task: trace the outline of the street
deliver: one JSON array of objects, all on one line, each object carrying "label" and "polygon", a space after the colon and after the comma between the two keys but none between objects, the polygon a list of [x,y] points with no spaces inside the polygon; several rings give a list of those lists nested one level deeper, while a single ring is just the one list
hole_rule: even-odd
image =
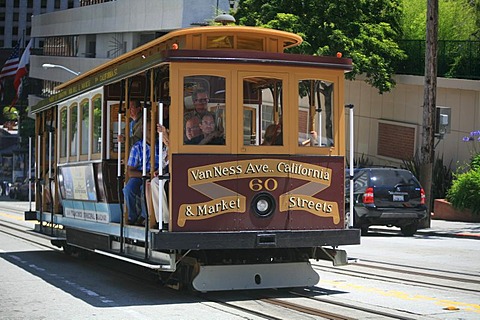
[{"label": "street", "polygon": [[[265,298],[256,298],[253,292],[226,292],[203,295],[194,295],[162,287],[143,269],[101,257],[95,256],[85,259],[67,256],[60,249],[51,246],[48,240],[24,231],[32,228],[32,222],[24,222],[20,210],[28,210],[28,202],[0,201],[0,307],[2,311],[0,319],[128,319],[266,319],[260,314],[269,314],[271,319],[313,319],[310,315],[281,311],[283,307],[266,305]],[[367,310],[374,310],[381,315],[375,319],[479,319],[480,307],[478,296],[480,289],[480,247],[477,239],[421,234],[411,237],[404,237],[394,232],[372,230],[368,236],[362,237],[362,245],[343,247],[348,253],[350,262],[349,266],[333,267],[330,263],[312,261],[314,268],[320,275],[320,282],[314,287],[295,290],[278,296],[273,290],[261,292],[261,296],[271,296],[289,303],[312,305],[312,299],[305,303],[306,298],[316,299],[315,308],[320,308],[319,301],[331,311],[339,313],[340,304],[348,305],[347,315],[356,319],[368,319],[362,314]],[[255,310],[255,314],[248,314],[246,306]]]}]

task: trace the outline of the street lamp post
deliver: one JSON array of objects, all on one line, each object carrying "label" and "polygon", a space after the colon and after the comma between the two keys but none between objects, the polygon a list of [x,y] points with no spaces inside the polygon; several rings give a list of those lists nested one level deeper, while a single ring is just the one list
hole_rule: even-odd
[{"label": "street lamp post", "polygon": [[81,73],[79,72],[77,72],[70,69],[62,65],[52,64],[48,63],[44,63],[43,65],[42,63],[42,67],[46,69],[53,68],[59,68],[71,73],[77,76]]}]

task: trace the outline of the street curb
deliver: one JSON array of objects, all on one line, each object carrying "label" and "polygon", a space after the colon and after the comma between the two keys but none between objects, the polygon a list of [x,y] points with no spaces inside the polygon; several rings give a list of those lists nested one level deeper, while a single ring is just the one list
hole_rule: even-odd
[{"label": "street curb", "polygon": [[465,232],[457,233],[450,233],[435,231],[417,231],[416,235],[427,235],[443,237],[458,238],[471,239],[475,239],[480,240],[480,234],[476,233],[469,233]]},{"label": "street curb", "polygon": [[[445,237],[454,238],[473,239],[480,240],[480,233],[475,233],[463,232],[465,231],[455,233],[429,230],[420,229],[414,234],[417,235],[432,236]],[[391,229],[370,227],[368,232],[387,232],[391,233],[393,232],[398,233],[396,232],[400,233],[400,230],[395,229]]]}]

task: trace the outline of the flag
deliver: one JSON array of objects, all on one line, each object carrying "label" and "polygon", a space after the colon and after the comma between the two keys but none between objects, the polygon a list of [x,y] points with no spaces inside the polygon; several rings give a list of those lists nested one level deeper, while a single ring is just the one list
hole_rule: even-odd
[{"label": "flag", "polygon": [[19,61],[19,55],[20,41],[18,41],[12,53],[5,63],[0,72],[0,92],[2,100],[3,100],[4,87],[5,87],[4,82],[5,78],[7,78],[15,75],[18,67]]},{"label": "flag", "polygon": [[11,104],[11,107],[15,107],[14,106],[21,92],[21,85],[23,77],[28,73],[26,66],[29,64],[31,46],[32,46],[33,39],[30,39],[29,43],[25,49],[17,67],[14,80],[14,86],[16,94],[14,99]]},{"label": "flag", "polygon": [[20,41],[18,41],[12,53],[4,65],[0,72],[0,79],[2,79],[10,76],[14,76],[18,67],[19,61],[19,55]]}]

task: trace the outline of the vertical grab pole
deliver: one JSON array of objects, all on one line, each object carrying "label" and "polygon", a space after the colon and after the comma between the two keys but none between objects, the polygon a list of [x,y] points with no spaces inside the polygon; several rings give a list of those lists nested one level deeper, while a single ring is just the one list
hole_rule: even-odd
[{"label": "vertical grab pole", "polygon": [[32,138],[30,135],[29,140],[29,152],[28,171],[29,190],[29,212],[32,212],[32,193],[31,189],[32,177],[31,168],[32,170]]},{"label": "vertical grab pole", "polygon": [[[120,194],[122,178],[121,171],[121,152],[122,144],[118,137],[121,131],[121,125],[122,115],[119,109],[118,113],[117,134],[117,172],[118,194],[119,200],[118,198],[120,209],[120,252],[123,253],[124,251],[124,239],[123,234],[124,230],[124,224],[123,205],[121,199],[121,192]],[[124,102],[120,101],[120,104]],[[121,109],[121,105],[118,107]]]},{"label": "vertical grab pole", "polygon": [[36,177],[37,175],[36,187],[37,198],[39,198],[35,200],[39,202],[40,224],[40,232],[42,232],[43,228],[43,208],[41,188],[41,174],[40,170],[41,158],[41,151],[40,153],[41,145],[41,137],[40,133],[37,137],[37,150],[36,150],[38,154],[36,168]]},{"label": "vertical grab pole", "polygon": [[[121,80],[121,93],[120,97],[118,113],[117,134],[117,192],[120,211],[120,252],[124,254],[124,215],[122,199],[122,190],[123,184],[121,166],[121,156],[122,144],[119,138],[118,138],[122,129],[121,125],[122,121],[122,115],[123,111],[122,108],[124,101],[125,89],[128,96],[128,83],[126,86],[125,80]],[[128,124],[127,119],[126,117],[126,124]],[[125,110],[125,115],[128,113]],[[126,101],[129,101],[128,97]]]},{"label": "vertical grab pole", "polygon": [[52,128],[49,128],[49,149],[48,154],[49,162],[48,160],[49,172],[48,176],[50,196],[51,210],[51,223],[52,225],[51,232],[52,237],[54,232],[53,222],[54,218],[53,206],[53,202],[52,185],[51,187],[52,181],[52,141],[53,135]]},{"label": "vertical grab pole", "polygon": [[354,179],[353,181],[354,175],[354,111],[354,105],[352,104],[346,105],[349,109],[349,133],[350,139],[349,143],[350,151],[349,159],[350,163],[349,173],[350,185],[349,195],[350,199],[349,208],[349,222],[348,224],[349,228],[353,228],[354,212]]},{"label": "vertical grab pole", "polygon": [[[158,169],[159,175],[158,179],[159,187],[159,196],[158,194],[159,201],[158,205],[159,210],[158,214],[159,218],[158,220],[159,225],[159,229],[162,229],[163,223],[164,223],[163,218],[163,189],[164,185],[163,174],[164,176],[163,167],[163,131],[158,132],[159,140],[159,164]],[[163,127],[163,102],[160,102],[159,107],[159,124]]]},{"label": "vertical grab pole", "polygon": [[31,185],[35,180],[35,179],[32,175],[31,168],[32,170],[32,138],[30,135],[29,140],[29,150],[28,171],[28,176],[29,190],[28,194],[29,206],[29,211],[24,212],[25,220],[37,220],[36,211],[32,211],[32,194]]},{"label": "vertical grab pole", "polygon": [[[143,126],[142,153],[142,177],[143,195],[142,200],[146,208],[146,200],[145,196],[147,175],[146,177],[146,165],[147,163],[146,154],[147,134],[151,134],[151,132],[147,133],[147,108],[146,103],[144,103],[143,110]],[[145,260],[149,259],[148,258],[148,252],[149,248],[148,243],[149,216],[147,212],[145,219]]]},{"label": "vertical grab pole", "polygon": [[318,110],[318,130],[318,146],[321,147],[322,145],[322,138],[323,134],[322,127],[323,123],[322,122],[322,110],[320,107],[316,110]]}]

